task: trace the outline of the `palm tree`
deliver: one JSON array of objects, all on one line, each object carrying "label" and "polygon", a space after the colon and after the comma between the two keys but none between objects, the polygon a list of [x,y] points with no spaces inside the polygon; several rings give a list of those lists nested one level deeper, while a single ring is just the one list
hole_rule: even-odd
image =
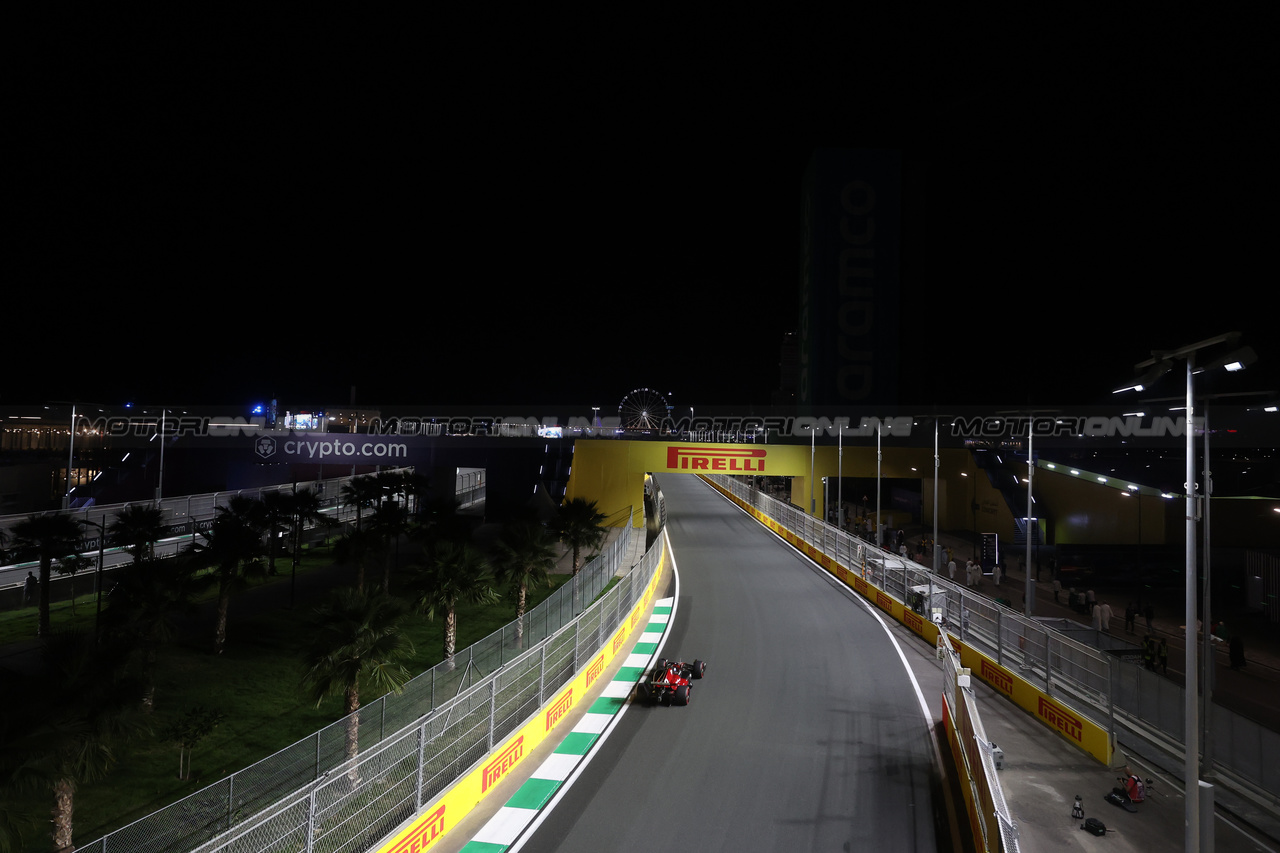
[{"label": "palm tree", "polygon": [[43,649],[43,664],[37,673],[6,673],[11,696],[22,696],[22,701],[0,703],[0,726],[4,747],[0,752],[0,825],[11,831],[20,816],[10,811],[16,795],[42,790],[52,795],[52,847],[60,853],[72,852],[74,801],[78,786],[103,777],[115,763],[118,744],[144,730],[138,708],[139,683],[127,676],[121,649],[113,645],[96,643],[91,634],[63,633],[49,638]]},{"label": "palm tree", "polygon": [[39,561],[39,590],[37,636],[44,637],[50,636],[49,587],[52,562],[75,552],[83,536],[83,523],[72,516],[62,513],[47,513],[40,515],[32,515],[17,524],[13,531],[13,544],[18,551],[34,553]]},{"label": "palm tree", "polygon": [[584,498],[577,497],[567,501],[560,507],[558,517],[555,522],[555,529],[560,541],[572,548],[573,573],[576,577],[582,566],[581,553],[583,549],[597,549],[606,536],[606,532],[602,527],[606,517],[599,510],[596,501],[590,501]]},{"label": "palm tree", "polygon": [[293,606],[296,589],[296,571],[300,560],[302,531],[308,523],[322,523],[326,520],[321,511],[321,502],[318,494],[310,488],[298,490],[295,485],[289,503],[291,534],[291,548],[292,552],[290,606]]},{"label": "palm tree", "polygon": [[371,506],[378,500],[382,493],[382,488],[371,475],[354,477],[341,487],[341,501],[344,506],[355,506],[357,515],[356,522],[357,532],[361,529],[362,508]]},{"label": "palm tree", "polygon": [[[381,593],[368,594],[350,587],[336,590],[328,602],[316,609],[309,643],[304,654],[304,686],[318,705],[328,696],[341,694],[347,723],[345,756],[349,761],[357,756],[361,685],[375,688],[381,694],[400,691],[412,674],[400,661],[413,652],[412,643],[402,630],[401,622],[408,609],[403,602]],[[351,782],[357,781],[354,762],[349,771]]]},{"label": "palm tree", "polygon": [[412,516],[416,522],[420,522],[426,499],[429,493],[430,485],[430,476],[413,471],[402,474],[403,489],[406,497],[413,496],[413,507]]},{"label": "palm tree", "polygon": [[383,542],[383,555],[382,566],[383,570],[382,589],[385,593],[390,591],[390,580],[393,561],[398,569],[399,554],[399,541],[401,536],[409,531],[409,522],[403,506],[392,502],[379,505],[369,522],[368,531],[380,537]]},{"label": "palm tree", "polygon": [[95,560],[84,554],[73,553],[64,557],[57,562],[53,569],[60,575],[64,575],[70,577],[71,591],[71,608],[73,617],[76,611],[75,606],[76,596],[74,582],[74,578],[77,573],[96,564]]},{"label": "palm tree", "polygon": [[190,560],[149,560],[127,566],[115,572],[117,581],[103,615],[105,634],[107,640],[135,648],[141,653],[142,707],[147,714],[153,710],[155,691],[154,670],[160,648],[174,638],[178,631],[181,617],[195,610],[194,598],[197,592],[196,563]]},{"label": "palm tree", "polygon": [[528,522],[516,522],[505,527],[497,544],[495,558],[497,581],[509,584],[511,596],[516,599],[516,648],[523,648],[524,619],[527,605],[528,590],[549,583],[549,574],[555,567],[556,553],[549,533],[542,525]]},{"label": "palm tree", "polygon": [[164,534],[164,514],[160,508],[150,504],[129,504],[119,513],[114,521],[108,526],[107,531],[113,544],[123,547],[132,555],[134,563],[153,558],[154,554],[153,546]]},{"label": "palm tree", "polygon": [[333,555],[339,565],[352,565],[356,568],[355,589],[362,593],[365,588],[365,577],[368,570],[383,566],[386,560],[386,541],[380,533],[370,529],[349,532],[336,542]]},{"label": "palm tree", "polygon": [[264,574],[261,558],[263,554],[262,537],[263,527],[263,511],[261,501],[235,495],[226,507],[218,507],[211,528],[201,534],[206,541],[193,546],[193,553],[201,564],[214,568],[218,591],[217,615],[213,652],[220,655],[225,645],[227,618],[231,596],[247,587],[250,578]]},{"label": "palm tree", "polygon": [[463,603],[486,604],[497,600],[488,563],[479,550],[467,543],[445,541],[437,545],[435,555],[410,578],[410,585],[413,595],[412,606],[433,621],[438,613],[444,615],[443,652],[448,668],[452,669],[457,640],[457,607]]},{"label": "palm tree", "polygon": [[263,526],[267,535],[267,573],[273,577],[277,574],[275,563],[282,535],[291,531],[292,507],[293,495],[279,490],[263,492],[261,500],[263,506],[262,515]]}]

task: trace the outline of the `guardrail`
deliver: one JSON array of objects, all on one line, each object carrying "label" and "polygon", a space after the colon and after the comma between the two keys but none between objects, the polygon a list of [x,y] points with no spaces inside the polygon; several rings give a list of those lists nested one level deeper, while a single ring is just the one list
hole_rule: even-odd
[{"label": "guardrail", "polygon": [[[616,576],[632,548],[630,522],[614,542],[579,572],[576,583],[566,584],[524,616],[456,654],[452,666],[445,661],[409,681],[400,693],[388,694],[306,738],[179,801],[77,849],[99,853],[172,853],[176,851],[365,850],[452,782],[575,672],[581,658],[620,611],[625,614],[636,585],[630,574],[598,601],[591,603]],[[355,724],[360,750],[355,760],[345,757],[347,732]]]},{"label": "guardrail", "polygon": [[985,851],[1009,853],[1019,853],[1020,849],[1016,827],[1000,786],[995,746],[986,735],[977,703],[967,679],[971,677],[961,665],[960,655],[946,641],[938,644],[939,657],[944,660],[946,687],[943,694],[945,731],[956,763],[962,774],[961,788],[975,842],[981,842]]},{"label": "guardrail", "polygon": [[[964,645],[1076,711],[1115,740],[1118,721],[1141,737],[1155,741],[1181,761],[1183,687],[1055,631],[1048,623],[1033,619],[932,573],[931,569],[877,547],[727,475],[709,475],[707,479],[840,565],[864,567],[866,581],[923,615],[941,609],[944,629],[957,636]],[[1275,791],[1280,790],[1280,735],[1216,704],[1211,712],[1215,748],[1213,770],[1232,787],[1249,798],[1275,805]],[[1106,762],[1102,747],[1088,751]]]},{"label": "guardrail", "polygon": [[[170,558],[178,555],[212,524],[218,508],[227,506],[231,498],[238,496],[259,499],[271,492],[292,492],[293,483],[169,498],[159,501],[165,535],[152,547],[155,558]],[[123,548],[101,542],[100,538],[130,505],[156,506],[154,501],[137,501],[129,503],[94,505],[73,509],[48,511],[77,518],[84,523],[86,536],[77,551],[95,562],[102,556],[104,573],[134,561]],[[342,503],[343,488],[353,479],[370,476],[366,474],[299,483],[297,488],[311,488],[319,495],[322,512],[335,522],[346,522],[356,518],[356,509]],[[0,566],[0,610],[21,606],[20,592],[25,571],[34,569],[39,563],[30,560]],[[454,496],[460,508],[480,503],[485,499],[486,485],[482,474],[458,473]],[[81,586],[89,569],[74,576],[54,575],[51,579],[51,602],[69,599],[74,586]],[[12,542],[14,528],[33,513],[0,516],[0,541]],[[394,468],[386,471],[411,471],[411,468]]]}]

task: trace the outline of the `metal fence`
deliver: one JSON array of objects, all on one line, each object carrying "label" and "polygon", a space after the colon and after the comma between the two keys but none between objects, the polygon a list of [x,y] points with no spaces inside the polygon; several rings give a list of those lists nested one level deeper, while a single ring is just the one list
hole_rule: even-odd
[{"label": "metal fence", "polygon": [[[622,534],[579,572],[576,583],[567,583],[523,617],[411,680],[401,692],[385,695],[309,737],[156,812],[77,849],[99,853],[173,853],[177,851],[363,851],[448,786],[575,674],[581,660],[595,649],[628,612],[658,563],[655,551],[596,602],[617,573],[630,567],[633,532],[629,522]],[[348,736],[359,746],[356,758],[347,756]]]},{"label": "metal fence", "polygon": [[[154,556],[161,559],[176,556],[190,546],[197,536],[211,527],[219,507],[227,507],[231,499],[238,496],[259,499],[271,492],[292,492],[293,484],[285,484],[232,491],[200,494],[162,499],[158,505],[162,515],[163,538],[153,546]],[[134,559],[123,548],[108,544],[101,537],[130,505],[156,506],[154,501],[141,501],[121,504],[94,505],[73,509],[51,511],[74,517],[84,523],[85,537],[77,550],[95,562],[101,555],[103,572],[131,563]],[[322,515],[331,523],[343,523],[356,519],[356,508],[343,504],[343,488],[353,480],[368,474],[333,478],[299,484],[299,488],[310,488],[319,495]],[[20,588],[24,573],[37,565],[33,561],[0,566],[0,608],[20,606],[21,598],[13,592]],[[460,472],[456,477],[454,499],[461,508],[484,501],[486,488],[483,472]],[[51,579],[51,597],[56,601],[70,598],[75,578],[56,576]],[[0,516],[0,540],[12,543],[14,529],[32,514]],[[409,469],[385,469],[392,472],[413,470]],[[84,583],[82,572],[77,588]]]},{"label": "metal fence", "polygon": [[[1035,620],[931,572],[930,568],[889,552],[751,487],[746,481],[717,474],[709,479],[845,566],[865,572],[865,578],[875,586],[926,615],[940,608],[946,629],[1006,667],[1115,734],[1118,719],[1136,733],[1159,733],[1161,741],[1180,752],[1183,744],[1183,686],[1073,638],[1053,627],[1055,620]],[[1280,791],[1280,734],[1217,705],[1212,708],[1213,765],[1259,793]]]},{"label": "metal fence", "polygon": [[1001,788],[995,754],[995,746],[986,735],[977,703],[971,688],[960,686],[961,666],[959,656],[946,641],[941,641],[938,648],[939,656],[944,662],[944,700],[950,708],[950,718],[954,727],[963,779],[970,787],[972,807],[981,834],[982,850],[1019,853],[1020,847],[1017,830]]}]

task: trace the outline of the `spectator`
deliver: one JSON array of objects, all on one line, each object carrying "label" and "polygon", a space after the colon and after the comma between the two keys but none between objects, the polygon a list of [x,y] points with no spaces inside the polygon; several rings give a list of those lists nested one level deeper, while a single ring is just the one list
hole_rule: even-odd
[{"label": "spectator", "polygon": [[1102,631],[1110,633],[1110,622],[1113,616],[1112,607],[1104,601],[1098,606],[1101,613],[1100,621]]},{"label": "spectator", "polygon": [[23,595],[23,606],[30,605],[36,596],[38,581],[32,573],[28,572],[26,579],[24,580]]},{"label": "spectator", "polygon": [[948,570],[950,578],[954,581],[955,577],[956,569],[956,563],[954,559],[948,554],[949,558],[948,565]]},{"label": "spectator", "polygon": [[1229,647],[1230,669],[1235,670],[1242,669],[1246,664],[1243,647],[1243,638],[1237,633],[1232,636],[1229,642]]}]

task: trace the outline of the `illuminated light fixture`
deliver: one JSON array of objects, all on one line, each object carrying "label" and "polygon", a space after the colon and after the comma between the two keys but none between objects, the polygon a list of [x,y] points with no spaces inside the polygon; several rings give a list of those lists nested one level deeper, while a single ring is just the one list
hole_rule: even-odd
[{"label": "illuminated light fixture", "polygon": [[1105,483],[1109,481],[1106,477],[1099,476],[1095,478],[1097,479],[1097,481],[1101,483]]},{"label": "illuminated light fixture", "polygon": [[1079,471],[1075,469],[1071,469],[1070,472],[1073,475],[1079,475]]}]

